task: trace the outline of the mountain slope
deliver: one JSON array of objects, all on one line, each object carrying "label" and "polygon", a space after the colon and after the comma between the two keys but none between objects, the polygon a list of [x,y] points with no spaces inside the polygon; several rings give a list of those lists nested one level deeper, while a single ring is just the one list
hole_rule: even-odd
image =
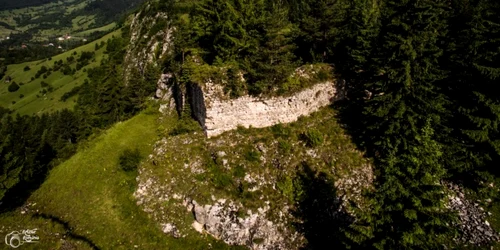
[{"label": "mountain slope", "polygon": [[[148,155],[152,150],[152,143],[156,140],[157,115],[151,114],[140,114],[130,120],[117,124],[101,135],[84,144],[79,151],[72,158],[53,169],[46,181],[32,196],[22,210],[28,212],[24,215],[14,213],[0,214],[0,224],[7,226],[1,231],[8,232],[26,227],[38,227],[41,240],[39,244],[35,245],[36,249],[51,249],[58,244],[58,238],[53,235],[58,232],[63,236],[65,230],[59,230],[62,222],[71,228],[70,232],[73,236],[66,234],[69,244],[75,244],[82,241],[87,243],[79,243],[85,250],[93,245],[101,249],[131,249],[135,246],[139,249],[205,249],[209,243],[220,249],[226,248],[212,239],[203,239],[200,235],[179,240],[166,236],[162,233],[160,225],[156,225],[136,205],[132,194],[135,188],[135,174],[124,172],[118,167],[118,158],[121,152],[128,148],[139,148],[142,156]],[[41,218],[47,218],[44,224]],[[43,235],[48,235],[44,240]],[[168,126],[168,122],[163,125]]]},{"label": "mountain slope", "polygon": [[[101,45],[111,37],[120,35],[120,31],[115,31],[93,42],[65,52],[51,58],[51,60],[42,60],[17,64],[8,65],[6,75],[0,83],[0,106],[13,110],[21,114],[35,114],[41,112],[49,112],[63,109],[64,108],[72,108],[76,100],[75,96],[65,101],[60,100],[63,95],[76,87],[81,85],[87,77],[86,70],[99,65],[104,56],[105,47]],[[61,60],[74,71],[67,75],[62,72],[64,70],[52,71],[46,78],[42,75],[35,79],[36,74],[44,67],[49,70],[54,68],[55,62]],[[83,52],[95,52],[95,55],[89,60],[87,65],[77,69],[77,61]],[[8,92],[8,87],[12,82],[16,82],[20,86],[19,90],[12,92]],[[45,93],[40,92],[46,87],[41,85],[42,81],[50,85],[53,89]],[[95,50],[97,44],[101,47],[97,50]],[[69,57],[73,57],[73,61],[68,61]],[[5,80],[10,77],[9,83]],[[27,66],[30,70],[25,70]]]}]

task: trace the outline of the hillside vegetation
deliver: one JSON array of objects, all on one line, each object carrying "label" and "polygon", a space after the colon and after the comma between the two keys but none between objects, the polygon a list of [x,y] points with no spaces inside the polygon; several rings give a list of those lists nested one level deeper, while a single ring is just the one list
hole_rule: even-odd
[{"label": "hillside vegetation", "polygon": [[146,159],[153,149],[153,145],[157,138],[158,114],[140,114],[127,121],[115,125],[101,135],[81,145],[79,152],[69,159],[52,170],[44,183],[31,197],[22,209],[23,215],[19,211],[0,214],[1,233],[6,233],[23,228],[38,228],[40,243],[23,246],[33,249],[47,249],[75,247],[79,249],[91,249],[96,247],[100,249],[205,249],[209,243],[218,250],[228,248],[211,238],[195,235],[185,239],[177,239],[166,237],[161,230],[161,226],[148,219],[147,214],[141,211],[132,195],[136,187],[135,172],[126,172],[121,169],[119,163],[119,155],[127,149],[139,149],[141,158]]},{"label": "hillside vegetation", "polygon": [[[55,38],[68,34],[76,33],[105,26],[118,20],[121,15],[132,9],[140,4],[143,0],[109,1],[72,0],[62,1],[32,1],[34,4],[28,4],[24,6],[20,6],[23,1],[14,1],[6,0],[0,11],[0,38],[5,39],[6,35],[14,39],[16,34],[21,33],[28,34],[23,42],[44,41],[55,40]],[[73,37],[74,39],[80,40],[85,37]]]},{"label": "hillside vegetation", "polygon": [[[115,31],[96,41],[65,52],[48,59],[25,63],[8,65],[4,78],[0,83],[0,106],[11,109],[17,113],[26,115],[37,114],[44,112],[51,112],[73,107],[76,100],[76,92],[71,95],[67,93],[82,85],[87,76],[87,70],[94,67],[99,66],[104,56],[105,49],[104,45],[106,41],[114,36],[120,36],[120,31]],[[19,89],[11,92],[9,88],[14,82],[19,85]],[[66,94],[67,98],[60,99]],[[81,56],[90,53],[89,55]]]},{"label": "hillside vegetation", "polygon": [[[123,73],[120,65],[123,60],[126,46],[126,32],[119,36],[112,36],[105,42],[101,43],[96,47],[103,48],[101,61],[97,66],[87,68],[86,78],[81,85],[62,95],[61,98],[76,96],[76,103],[73,109],[63,109],[59,111],[43,113],[39,115],[13,115],[11,110],[0,107],[0,155],[0,166],[2,166],[0,192],[0,210],[8,210],[23,203],[26,198],[42,183],[50,169],[75,153],[78,144],[84,142],[90,136],[98,133],[116,122],[128,119],[146,106],[147,97],[154,93],[156,80],[144,79],[125,85]],[[76,68],[84,66],[91,62],[95,52],[83,51],[78,58],[74,57],[68,61],[76,61]],[[68,63],[60,59],[53,65],[60,71],[71,74],[77,70],[71,68]],[[24,87],[11,81],[7,91],[15,92]],[[52,73],[49,69],[39,65],[39,78]],[[50,85],[42,86],[44,92],[50,92]]]},{"label": "hillside vegetation", "polygon": [[275,95],[308,85],[293,80],[297,67],[304,64],[323,63],[335,66],[333,75],[345,79],[348,99],[343,117],[359,147],[367,151],[367,156],[373,157],[376,172],[375,191],[369,196],[372,208],[365,211],[347,234],[359,247],[385,249],[410,248],[438,248],[462,243],[452,240],[460,233],[454,223],[469,223],[463,215],[458,216],[447,209],[448,190],[440,183],[445,180],[459,183],[483,195],[480,200],[492,199],[498,202],[498,163],[500,156],[498,140],[500,123],[499,100],[494,89],[500,70],[499,38],[500,4],[496,1],[485,0],[431,1],[375,1],[370,0],[340,1],[318,0],[312,1],[212,0],[186,1],[155,1],[140,15],[145,15],[162,10],[172,14],[169,22],[155,24],[155,30],[175,26],[173,53],[163,63],[163,68],[174,75],[174,85],[185,86],[194,83],[201,85],[210,81],[221,84],[229,95],[236,97],[247,94],[258,95]]},{"label": "hillside vegetation", "polygon": [[[70,224],[85,242],[106,248],[131,248],[136,241],[146,248],[161,248],[159,244],[198,244],[200,236],[193,229],[219,236],[227,243],[257,247],[292,249],[303,246],[307,248],[410,249],[498,248],[500,189],[500,98],[496,91],[500,69],[500,2],[491,0],[430,0],[408,1],[378,0],[299,0],[277,1],[251,0],[159,0],[148,2],[133,20],[147,20],[151,27],[122,28],[121,35],[107,41],[100,65],[87,70],[87,79],[81,86],[73,109],[31,116],[13,116],[6,108],[0,108],[0,210],[13,212],[27,200],[50,218]],[[177,102],[177,109],[161,117],[158,127],[152,127],[146,114],[124,121],[151,107],[158,108],[151,100],[161,73],[172,75],[167,87],[178,100],[190,87],[211,81],[222,86],[232,98],[249,94],[261,97],[292,93],[322,79],[337,77],[347,93],[345,100],[335,105],[336,111],[326,109],[292,124],[260,129],[238,129],[210,139],[205,138],[197,123],[192,120],[192,96]],[[300,70],[304,64],[321,66],[316,76]],[[358,182],[363,173],[374,173],[366,187]],[[19,91],[25,86],[10,83],[6,91]],[[132,181],[140,159],[138,184]],[[243,224],[243,229],[236,240],[233,232]],[[139,48],[127,54],[130,43]],[[158,138],[152,152],[147,146]],[[12,221],[11,214],[7,212],[3,220]],[[164,45],[166,57],[159,57]],[[217,215],[207,218],[207,213],[214,211]],[[293,237],[281,237],[292,231]],[[183,236],[188,240],[171,240]],[[150,215],[142,214],[137,205]],[[244,218],[261,222],[253,224]],[[199,246],[207,248],[205,240]]]},{"label": "hillside vegetation", "polygon": [[[136,8],[143,0],[90,0],[44,1],[13,1],[7,0],[0,8],[0,79],[2,75],[2,68],[6,65],[48,58],[62,52],[58,46],[68,49],[72,49],[97,39],[121,26],[127,14]],[[24,6],[25,3],[34,5]]]}]

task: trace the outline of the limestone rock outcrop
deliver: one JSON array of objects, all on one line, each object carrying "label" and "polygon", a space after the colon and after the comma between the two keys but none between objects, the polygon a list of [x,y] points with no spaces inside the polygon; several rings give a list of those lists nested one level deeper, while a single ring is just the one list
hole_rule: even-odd
[{"label": "limestone rock outcrop", "polygon": [[192,210],[196,220],[193,226],[197,231],[205,231],[218,239],[222,240],[228,244],[233,245],[243,245],[247,246],[251,249],[287,249],[287,241],[291,243],[292,239],[285,239],[274,223],[265,218],[267,209],[262,207],[257,213],[248,212],[248,216],[242,217],[235,216],[241,208],[241,206],[231,201],[221,199],[212,205],[203,205],[199,204],[195,201],[188,201],[187,204]]},{"label": "limestone rock outcrop", "polygon": [[267,98],[245,96],[235,99],[224,99],[219,97],[222,95],[221,90],[214,86],[208,85],[204,94],[205,103],[206,109],[205,130],[208,137],[216,136],[222,134],[223,132],[235,129],[239,126],[260,128],[274,125],[280,123],[288,123],[296,121],[301,116],[305,116],[317,111],[322,107],[332,104],[337,98],[337,91],[333,82],[328,81],[314,85],[290,96],[282,96]]}]

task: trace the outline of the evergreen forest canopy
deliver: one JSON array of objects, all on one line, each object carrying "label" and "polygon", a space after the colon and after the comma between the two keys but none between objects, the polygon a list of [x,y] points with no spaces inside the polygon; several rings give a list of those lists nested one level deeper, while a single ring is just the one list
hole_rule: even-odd
[{"label": "evergreen forest canopy", "polygon": [[[357,143],[374,159],[376,172],[375,192],[369,195],[370,211],[358,211],[358,220],[345,233],[345,246],[382,249],[455,247],[453,239],[457,233],[453,224],[457,217],[445,207],[446,194],[441,182],[445,180],[459,181],[474,188],[499,177],[500,145],[500,96],[495,93],[500,74],[500,2],[492,0],[291,0],[275,1],[253,0],[156,1],[148,12],[169,11],[172,25],[176,27],[173,53],[164,63],[164,69],[174,74],[179,84],[196,83],[208,75],[214,77],[221,68],[226,72],[219,77],[226,77],[225,89],[234,97],[245,93],[262,94],[293,90],[297,83],[288,77],[302,64],[332,65],[336,76],[347,81],[348,98],[343,108],[348,116],[344,117]],[[108,41],[109,61],[89,73],[89,80],[81,89],[75,110],[37,117],[11,117],[5,114],[1,121],[0,138],[1,185],[0,196],[3,200],[17,198],[20,186],[37,181],[56,162],[71,155],[77,142],[89,136],[94,129],[102,128],[127,117],[144,107],[144,99],[154,92],[154,82],[158,69],[153,70],[145,76],[134,77],[129,86],[122,85],[120,70],[127,37]],[[240,73],[246,81],[239,80]]]}]

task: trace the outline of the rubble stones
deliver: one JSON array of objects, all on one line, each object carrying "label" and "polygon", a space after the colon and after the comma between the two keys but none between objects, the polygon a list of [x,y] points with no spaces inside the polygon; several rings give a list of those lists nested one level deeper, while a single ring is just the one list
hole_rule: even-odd
[{"label": "rubble stones", "polygon": [[[192,210],[196,221],[192,226],[198,231],[205,231],[215,237],[222,240],[228,244],[233,245],[245,245],[252,249],[288,249],[287,243],[293,242],[298,236],[293,234],[291,238],[285,238],[276,225],[265,218],[266,213],[270,207],[258,209],[257,213],[248,212],[248,216],[243,218],[236,216],[242,206],[231,201],[228,202],[224,199],[220,199],[213,205],[199,205],[196,201],[192,201]],[[258,245],[254,240],[260,239]]]},{"label": "rubble stones", "polygon": [[462,188],[455,184],[451,183],[444,183],[453,194],[449,198],[448,206],[454,211],[458,212],[459,220],[460,235],[456,240],[463,244],[470,244],[478,246],[484,246],[491,242],[500,241],[500,235],[491,227],[489,222],[486,220],[487,214],[479,204],[466,199]]},{"label": "rubble stones", "polygon": [[160,225],[162,226],[162,230],[165,234],[169,234],[175,238],[179,238],[180,236],[179,232],[176,226],[170,223]]}]

